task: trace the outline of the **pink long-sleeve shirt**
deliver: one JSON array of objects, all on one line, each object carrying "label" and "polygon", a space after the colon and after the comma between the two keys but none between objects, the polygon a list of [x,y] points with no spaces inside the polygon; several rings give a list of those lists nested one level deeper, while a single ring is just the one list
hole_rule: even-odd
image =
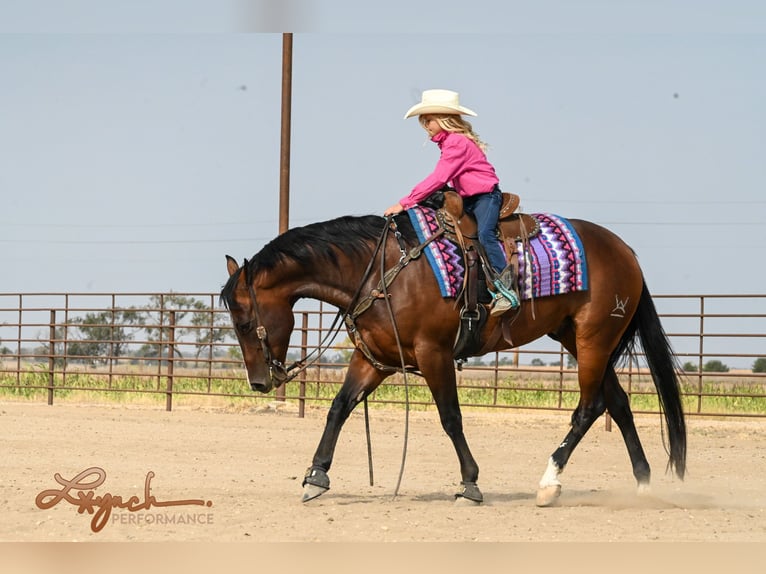
[{"label": "pink long-sleeve shirt", "polygon": [[446,184],[451,184],[460,195],[466,197],[482,193],[490,192],[499,181],[494,169],[487,159],[483,151],[469,138],[461,134],[445,131],[441,131],[431,138],[439,147],[441,151],[440,157],[434,170],[431,174],[413,188],[409,195],[403,198],[399,202],[405,209],[409,209]]}]

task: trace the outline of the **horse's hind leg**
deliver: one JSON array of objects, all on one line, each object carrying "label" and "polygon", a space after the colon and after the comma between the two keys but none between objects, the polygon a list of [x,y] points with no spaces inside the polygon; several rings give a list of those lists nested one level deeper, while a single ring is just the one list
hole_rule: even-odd
[{"label": "horse's hind leg", "polygon": [[580,390],[580,400],[572,416],[570,430],[548,461],[547,467],[539,483],[536,499],[537,506],[550,506],[556,502],[561,492],[561,483],[558,477],[564,469],[574,450],[595,421],[606,409],[603,381],[609,357],[590,341],[579,354],[574,329],[569,325],[551,337],[557,339],[578,361],[578,379]]},{"label": "horse's hind leg", "polygon": [[628,396],[619,384],[618,377],[611,366],[607,371],[604,381],[604,394],[608,411],[620,429],[628,451],[632,466],[634,476],[637,480],[639,493],[648,492],[650,480],[650,467],[641,444],[634,422]]},{"label": "horse's hind leg", "polygon": [[306,473],[303,483],[304,490],[302,500],[306,502],[319,496],[329,489],[330,482],[327,473],[331,466],[338,438],[343,425],[354,408],[367,396],[376,389],[386,376],[378,371],[363,357],[359,351],[355,351],[352,356],[347,374],[341,389],[333,400],[327,415],[326,425],[310,466]]},{"label": "horse's hind leg", "polygon": [[[560,495],[561,485],[558,477],[563,470],[576,447],[595,421],[607,409],[620,429],[628,451],[634,475],[638,483],[640,493],[647,491],[649,486],[650,468],[637,433],[627,395],[621,387],[613,367],[605,364],[607,360],[591,353],[580,353],[578,365],[578,376],[581,392],[581,399],[572,417],[572,426],[566,437],[550,458],[545,472],[540,482],[537,494],[537,506],[548,506],[554,503]],[[566,348],[571,349],[569,340],[565,338],[562,342]]]},{"label": "horse's hind leg", "polygon": [[595,421],[605,410],[605,401],[600,388],[597,393],[590,396],[585,400],[581,399],[572,416],[570,429],[563,441],[550,457],[546,470],[539,484],[536,499],[537,506],[549,506],[556,502],[560,494],[561,488],[561,483],[558,478],[576,447]]}]

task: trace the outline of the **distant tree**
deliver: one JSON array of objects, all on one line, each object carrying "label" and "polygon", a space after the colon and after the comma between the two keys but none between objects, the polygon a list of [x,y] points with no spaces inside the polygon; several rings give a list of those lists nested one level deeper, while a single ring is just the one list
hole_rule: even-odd
[{"label": "distant tree", "polygon": [[158,346],[154,344],[149,343],[145,343],[133,352],[131,356],[137,358],[142,359],[146,359],[157,358],[160,356]]},{"label": "distant tree", "polygon": [[703,372],[729,372],[729,367],[724,364],[719,360],[710,360],[703,365]]},{"label": "distant tree", "polygon": [[212,308],[201,301],[192,300],[192,310],[193,314],[190,321],[192,328],[182,330],[182,334],[191,334],[194,338],[196,344],[195,357],[198,361],[205,350],[212,352],[216,344],[224,342],[226,339],[231,325],[228,317],[219,313],[214,313]]},{"label": "distant tree", "polygon": [[766,373],[766,357],[762,357],[755,360],[752,366],[752,373]]},{"label": "distant tree", "polygon": [[114,309],[95,313],[88,313],[83,317],[72,318],[71,323],[76,325],[76,332],[70,334],[67,344],[66,355],[93,358],[100,357],[103,362],[109,357],[117,358],[126,354],[129,343],[134,336],[129,329],[133,327],[138,328],[142,322],[142,316],[133,309]]},{"label": "distant tree", "polygon": [[53,350],[51,347],[51,343],[49,339],[50,334],[43,335],[38,333],[37,339],[40,344],[30,351],[22,349],[22,354],[30,353],[36,360],[49,360],[52,355],[54,357],[54,361],[57,366],[63,364],[64,358],[62,357],[63,353],[63,344],[61,343],[65,338],[65,332],[64,327],[55,327],[54,332],[54,339]]},{"label": "distant tree", "polygon": [[337,352],[336,362],[343,364],[348,364],[354,351],[354,346],[349,337],[345,337],[345,339],[339,343],[334,344],[331,348]]},{"label": "distant tree", "polygon": [[572,369],[576,368],[577,366],[577,361],[573,355],[569,354],[567,356],[567,368]]},{"label": "distant tree", "polygon": [[[151,295],[150,300],[151,311],[144,311],[145,330],[148,341],[158,347],[157,354],[151,356],[167,356],[168,342],[172,336],[177,341],[189,330],[182,327],[183,321],[187,314],[193,311],[203,309],[205,306],[192,297],[188,297],[171,293],[167,295]],[[169,315],[171,311],[175,314],[175,327],[170,327],[169,322]],[[181,359],[182,355],[179,346],[175,345],[173,353]],[[171,329],[175,330],[171,335]]]},{"label": "distant tree", "polygon": [[697,364],[694,363],[690,361],[688,361],[683,364],[682,368],[684,372],[697,372],[698,368]]},{"label": "distant tree", "polygon": [[531,361],[531,366],[545,366],[545,364],[541,359],[537,358],[533,358]]}]

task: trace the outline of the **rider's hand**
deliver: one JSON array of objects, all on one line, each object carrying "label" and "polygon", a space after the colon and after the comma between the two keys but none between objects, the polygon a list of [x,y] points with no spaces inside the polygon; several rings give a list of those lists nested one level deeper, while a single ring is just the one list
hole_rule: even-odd
[{"label": "rider's hand", "polygon": [[393,215],[399,213],[404,210],[404,207],[399,203],[398,203],[394,205],[385,210],[384,215],[385,216]]}]

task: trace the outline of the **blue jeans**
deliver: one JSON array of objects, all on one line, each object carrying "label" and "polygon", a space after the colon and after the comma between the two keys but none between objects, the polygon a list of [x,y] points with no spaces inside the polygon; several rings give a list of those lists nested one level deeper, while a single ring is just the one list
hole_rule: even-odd
[{"label": "blue jeans", "polygon": [[475,217],[478,228],[478,238],[485,250],[491,266],[500,274],[506,266],[505,254],[496,233],[500,209],[502,204],[501,190],[496,186],[491,192],[463,198],[465,212],[471,214]]}]

